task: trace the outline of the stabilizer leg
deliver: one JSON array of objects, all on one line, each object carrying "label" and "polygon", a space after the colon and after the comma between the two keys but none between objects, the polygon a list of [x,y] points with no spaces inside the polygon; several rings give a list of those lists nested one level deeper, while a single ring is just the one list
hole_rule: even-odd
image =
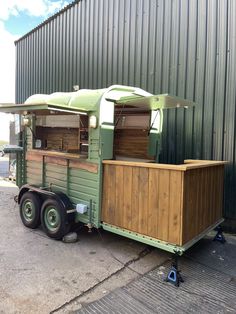
[{"label": "stabilizer leg", "polygon": [[216,229],[217,233],[214,238],[213,241],[215,241],[219,242],[223,244],[227,241],[226,240],[223,234],[223,231],[221,226],[218,226]]},{"label": "stabilizer leg", "polygon": [[173,259],[172,263],[171,268],[167,276],[166,281],[171,283],[175,285],[177,287],[179,287],[180,282],[185,282],[180,274],[180,270],[178,270],[178,257],[179,257],[178,253],[175,253],[174,257],[173,255]]}]

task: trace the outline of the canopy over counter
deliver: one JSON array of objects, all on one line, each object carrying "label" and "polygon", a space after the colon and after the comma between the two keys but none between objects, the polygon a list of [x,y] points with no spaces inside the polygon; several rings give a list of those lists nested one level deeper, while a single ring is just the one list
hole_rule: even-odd
[{"label": "canopy over counter", "polygon": [[158,95],[153,95],[139,88],[116,85],[114,85],[106,89],[99,89],[95,90],[83,89],[75,92],[61,93],[53,93],[49,95],[43,94],[37,94],[29,97],[24,104],[0,104],[0,112],[26,114],[33,112],[37,114],[38,110],[42,114],[48,114],[48,112],[53,111],[66,113],[86,114],[92,111],[96,111],[98,106],[104,101],[115,103],[116,107],[122,106],[122,108],[131,110],[132,111],[145,111],[183,107],[185,108],[193,105],[193,102],[166,94]]}]

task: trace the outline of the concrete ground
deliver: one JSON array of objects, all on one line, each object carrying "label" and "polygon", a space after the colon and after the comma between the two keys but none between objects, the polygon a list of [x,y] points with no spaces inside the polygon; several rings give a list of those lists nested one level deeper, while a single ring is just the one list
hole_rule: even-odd
[{"label": "concrete ground", "polygon": [[[55,313],[59,314],[72,313],[121,313],[125,314],[132,313],[236,313],[236,237],[227,235],[227,243],[223,245],[212,241],[212,236],[206,237],[186,252],[185,256],[180,258],[180,266],[185,282],[178,288],[163,281],[170,268],[170,259],[171,255],[165,252],[125,238],[104,231],[88,233],[86,228],[78,231],[79,242],[69,244],[49,239],[40,229],[34,230],[25,228],[20,220],[18,207],[12,199],[19,189],[11,182],[0,179],[0,313],[14,314],[21,313]],[[5,172],[5,159],[0,159],[0,171]]]},{"label": "concrete ground", "polygon": [[123,286],[166,261],[171,256],[164,252],[139,243],[104,231],[100,233],[96,231],[89,233],[84,229],[79,232],[79,242],[68,244],[50,239],[39,229],[33,230],[25,228],[20,220],[18,206],[14,203],[13,198],[17,193],[17,187],[12,183],[4,180],[0,180],[0,286],[0,313],[9,314],[14,313],[41,313],[68,313],[82,307],[83,303],[88,303],[100,298],[116,288]]},{"label": "concrete ground", "polygon": [[226,235],[227,243],[223,244],[212,241],[212,236],[204,238],[182,256],[179,261],[181,272],[184,282],[177,287],[170,283],[165,282],[166,275],[170,267],[170,262],[167,262],[128,284],[111,292],[100,299],[89,304],[85,304],[76,311],[69,313],[80,314],[108,314],[112,313],[117,314],[153,314],[194,313],[199,314],[231,313],[236,314],[236,237]]}]

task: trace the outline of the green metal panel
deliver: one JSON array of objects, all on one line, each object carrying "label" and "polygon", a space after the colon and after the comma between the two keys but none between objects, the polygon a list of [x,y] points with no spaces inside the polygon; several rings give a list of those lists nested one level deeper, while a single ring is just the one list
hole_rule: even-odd
[{"label": "green metal panel", "polygon": [[21,153],[17,153],[16,156],[17,167],[16,178],[16,184],[19,188],[24,184],[26,183],[26,161],[25,159],[27,142],[26,141],[27,136],[25,131],[18,133],[18,140],[19,146],[23,147],[23,152]]},{"label": "green metal panel", "polygon": [[[89,210],[84,214],[77,214],[76,219],[77,221],[81,221],[85,223],[89,223],[90,222],[94,225],[98,227],[100,226],[99,212],[100,207],[100,172],[96,173],[92,173],[87,171],[73,168],[69,168],[69,170],[66,166],[62,166],[46,163],[43,168],[43,164],[35,161],[27,161],[26,176],[26,183],[31,184],[38,186],[42,186],[49,187],[54,191],[60,191],[68,195],[74,206],[79,203],[85,204],[90,206],[90,201],[92,201],[92,209],[91,222],[90,219],[90,214]],[[42,182],[42,171],[44,171],[45,180],[44,185]]]},{"label": "green metal panel", "polygon": [[67,183],[67,168],[66,166],[62,166],[46,163],[44,165],[44,177],[45,179],[44,186],[49,187],[54,191],[60,191],[66,194],[67,194],[68,190]]},{"label": "green metal panel", "polygon": [[[72,86],[78,84],[83,88],[103,88],[114,84],[135,85],[149,91],[153,94],[168,93],[192,100],[199,104],[193,109],[173,109],[164,112],[163,137],[161,161],[179,163],[185,158],[208,159],[222,159],[231,162],[226,166],[225,187],[225,217],[232,220],[236,231],[236,151],[235,147],[236,129],[236,21],[236,0],[116,0],[81,0],[74,3],[16,42],[16,102],[21,103],[32,94],[41,93],[51,93],[57,91],[72,91]],[[91,154],[91,159],[95,158],[96,152]]]},{"label": "green metal panel", "polygon": [[26,183],[29,184],[40,186],[43,186],[42,179],[42,174],[43,168],[42,163],[41,163],[34,161],[27,161],[26,164]]},{"label": "green metal panel", "polygon": [[113,150],[114,132],[114,125],[106,123],[103,123],[100,129],[101,143],[101,148],[102,154],[101,158],[104,159],[112,159],[113,157]]},{"label": "green metal panel", "polygon": [[[100,183],[99,179],[100,173],[98,172],[97,174],[88,172],[89,171],[84,170],[69,168],[69,190],[68,195],[72,202],[76,204],[80,203],[85,204],[90,208],[90,201],[92,201],[92,212],[91,216],[92,220],[91,221],[95,226],[99,227],[100,225],[99,213],[100,205]],[[85,223],[90,223],[90,213],[88,209],[88,212],[84,214],[77,214],[77,218],[76,216],[77,221],[81,221]]]}]

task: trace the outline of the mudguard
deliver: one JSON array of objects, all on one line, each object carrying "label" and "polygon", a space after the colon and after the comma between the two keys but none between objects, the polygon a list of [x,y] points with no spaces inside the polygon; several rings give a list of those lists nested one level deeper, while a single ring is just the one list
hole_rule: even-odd
[{"label": "mudguard", "polygon": [[32,191],[38,194],[43,201],[44,201],[49,198],[50,198],[54,199],[60,203],[65,210],[67,214],[68,222],[70,222],[74,221],[76,209],[75,208],[67,195],[59,191],[51,191],[47,189],[38,187],[33,185],[26,184],[21,187],[17,198],[17,203],[20,204],[20,201],[25,192]]}]

